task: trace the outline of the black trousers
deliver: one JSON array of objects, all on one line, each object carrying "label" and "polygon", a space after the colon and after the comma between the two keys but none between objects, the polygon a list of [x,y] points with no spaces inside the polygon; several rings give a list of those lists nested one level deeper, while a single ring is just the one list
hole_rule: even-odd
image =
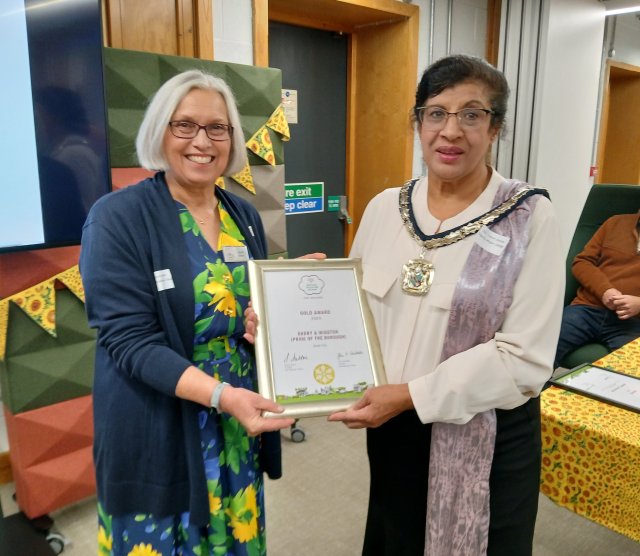
[{"label": "black trousers", "polygon": [[[367,444],[371,476],[369,504],[363,551],[363,556],[423,556],[424,550],[431,424],[425,425],[420,422],[415,411],[403,413],[376,429],[367,429]],[[490,478],[490,524],[488,550],[488,556],[530,556],[532,552],[533,536],[537,512],[541,456],[539,399],[535,398],[513,410],[497,410],[497,436]]]}]

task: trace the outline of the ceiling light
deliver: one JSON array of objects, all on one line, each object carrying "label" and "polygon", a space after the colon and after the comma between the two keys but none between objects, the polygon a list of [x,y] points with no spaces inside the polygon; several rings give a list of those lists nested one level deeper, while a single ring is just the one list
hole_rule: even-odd
[{"label": "ceiling light", "polygon": [[640,12],[640,5],[637,5],[633,6],[622,8],[607,10],[605,13],[606,16],[616,15],[635,12]]}]

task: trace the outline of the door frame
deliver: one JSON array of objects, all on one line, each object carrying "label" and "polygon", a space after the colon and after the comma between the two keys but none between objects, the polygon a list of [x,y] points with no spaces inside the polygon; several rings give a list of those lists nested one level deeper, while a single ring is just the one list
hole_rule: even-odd
[{"label": "door frame", "polygon": [[[640,184],[640,165],[635,149],[639,139],[640,109],[637,108],[637,98],[640,91],[640,67],[607,58],[603,80],[604,84],[598,137],[596,166],[598,173],[595,183],[613,183]],[[636,133],[629,133],[631,128]]]},{"label": "door frame", "polygon": [[253,26],[254,66],[268,67],[268,23],[272,21],[348,34],[346,156],[345,188],[353,224],[347,226],[345,233],[345,255],[349,251],[357,228],[368,201],[385,188],[401,185],[411,177],[414,139],[412,127],[409,123],[410,111],[413,105],[417,78],[417,59],[419,10],[417,6],[393,0],[253,0]]}]

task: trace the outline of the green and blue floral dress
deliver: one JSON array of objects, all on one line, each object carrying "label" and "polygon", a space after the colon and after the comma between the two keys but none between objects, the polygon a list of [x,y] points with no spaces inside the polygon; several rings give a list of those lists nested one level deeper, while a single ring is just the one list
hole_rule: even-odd
[{"label": "green and blue floral dress", "polygon": [[[210,555],[257,556],[266,554],[264,523],[263,483],[258,460],[258,438],[251,438],[235,418],[203,407],[198,416],[203,458],[209,493],[210,520],[208,526],[203,528],[190,525],[188,512],[179,515],[162,517],[146,514],[133,514],[122,516],[107,516],[98,500],[99,523],[98,542],[100,556],[205,556]],[[245,246],[244,237],[220,202],[218,208],[221,223],[217,250],[213,250],[201,234],[199,227],[184,205],[176,202],[193,275],[195,306],[194,324],[195,330],[193,363],[207,373],[234,386],[256,390],[256,380],[251,357],[241,341],[244,332],[243,314],[249,300],[249,289],[246,262],[224,262],[223,251],[224,246]]]}]

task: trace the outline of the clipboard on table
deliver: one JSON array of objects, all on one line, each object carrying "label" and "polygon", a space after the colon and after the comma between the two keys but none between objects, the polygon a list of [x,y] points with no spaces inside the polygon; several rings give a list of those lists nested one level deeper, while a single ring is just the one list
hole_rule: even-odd
[{"label": "clipboard on table", "polygon": [[640,378],[603,367],[591,364],[583,364],[552,378],[550,382],[553,385],[633,412],[640,413]]}]

